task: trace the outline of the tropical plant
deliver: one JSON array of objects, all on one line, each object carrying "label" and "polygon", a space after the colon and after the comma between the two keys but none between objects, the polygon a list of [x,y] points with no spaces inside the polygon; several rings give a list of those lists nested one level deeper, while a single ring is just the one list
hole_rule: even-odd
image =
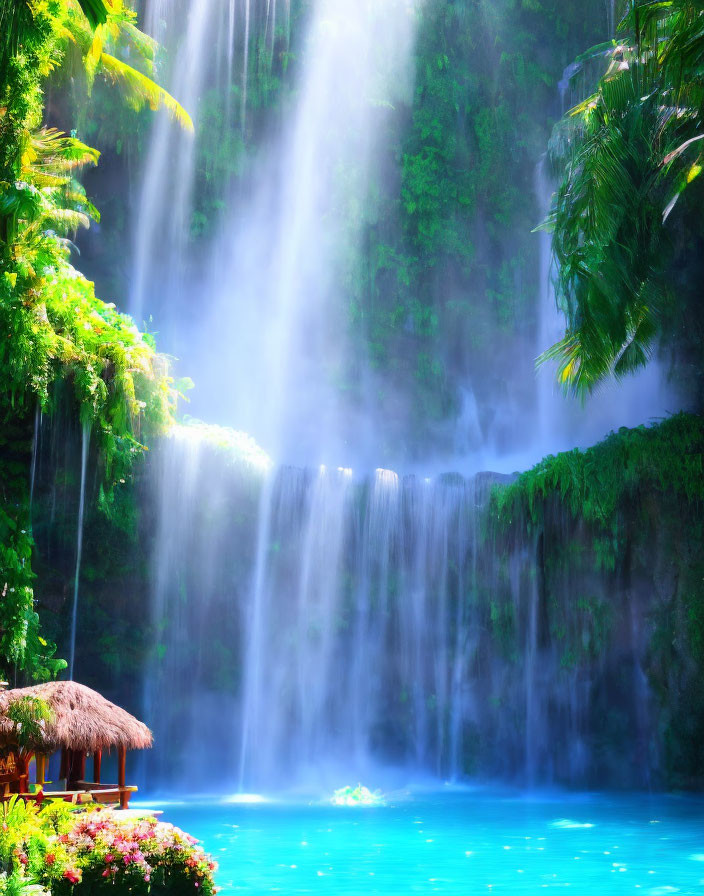
[{"label": "tropical plant", "polygon": [[31,747],[41,735],[44,722],[49,721],[53,718],[53,712],[47,702],[41,698],[27,695],[10,702],[3,714],[12,722],[15,738],[20,748]]},{"label": "tropical plant", "polygon": [[[68,40],[67,50],[74,46],[82,61],[89,92],[97,73],[120,88],[123,98],[137,111],[146,104],[153,110],[164,108],[186,131],[193,132],[193,123],[188,113],[166,90],[153,80],[155,73],[155,59],[158,46],[154,40],[136,27],[136,13],[120,0],[111,0],[104,21],[94,24],[85,16],[82,3],[80,10],[69,0],[64,17],[65,33]],[[136,61],[146,69],[143,73],[136,65],[126,63],[119,55]]]},{"label": "tropical plant", "polygon": [[0,896],[49,896],[49,891],[40,885],[29,882],[18,873],[14,873],[10,875],[0,871]]},{"label": "tropical plant", "polygon": [[[115,486],[127,478],[134,459],[142,453],[147,434],[161,432],[172,422],[177,394],[166,358],[157,354],[151,336],[139,332],[132,321],[95,296],[93,285],[69,264],[75,231],[99,217],[75,176],[84,165],[97,163],[99,153],[76,138],[43,124],[45,78],[72,54],[79,54],[89,87],[98,73],[120,85],[131,106],[163,107],[186,128],[193,128],[186,111],[152,80],[155,45],[135,27],[135,14],[117,0],[0,0],[0,317],[0,423],[3,428],[0,458],[0,666],[4,675],[24,671],[29,677],[45,679],[56,674],[63,662],[53,658],[55,647],[40,636],[32,584],[32,540],[29,507],[29,447],[35,409],[52,412],[57,385],[66,384],[76,413],[84,426],[92,428],[101,471],[99,501],[108,510]],[[146,69],[146,73],[123,62],[122,53]]]},{"label": "tropical plant", "polygon": [[696,181],[702,169],[704,96],[704,4],[699,0],[632,0],[620,27],[620,43],[598,48],[590,55],[606,54],[609,65],[594,94],[575,107],[561,124],[553,141],[554,156],[565,172],[547,225],[552,231],[557,270],[557,298],[568,319],[565,337],[545,352],[538,361],[557,360],[559,380],[573,392],[584,395],[609,375],[623,376],[646,364],[678,298],[671,287],[674,243],[684,222],[671,215],[679,197]]},{"label": "tropical plant", "polygon": [[53,718],[53,712],[44,699],[32,696],[25,696],[18,699],[12,700],[3,711],[3,715],[11,724],[12,739],[17,745],[17,760],[22,788],[27,788],[29,763],[35,751],[35,746],[41,736],[44,724]]}]

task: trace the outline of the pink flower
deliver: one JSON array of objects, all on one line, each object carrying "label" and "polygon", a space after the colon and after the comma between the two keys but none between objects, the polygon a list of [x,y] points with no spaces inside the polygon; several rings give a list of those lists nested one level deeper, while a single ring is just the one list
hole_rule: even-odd
[{"label": "pink flower", "polygon": [[45,857],[45,861],[47,865],[51,865],[50,866],[54,864],[56,859],[55,854],[51,853],[47,853]]}]

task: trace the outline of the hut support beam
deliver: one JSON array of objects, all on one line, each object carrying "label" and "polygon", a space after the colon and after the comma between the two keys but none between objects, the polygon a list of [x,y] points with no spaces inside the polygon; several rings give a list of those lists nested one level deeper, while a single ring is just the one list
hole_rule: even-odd
[{"label": "hut support beam", "polygon": [[101,767],[102,751],[98,750],[93,753],[93,781],[98,784],[101,783]]},{"label": "hut support beam", "polygon": [[122,810],[128,807],[130,792],[126,790],[126,749],[124,745],[118,745],[118,785],[120,792],[120,804]]},{"label": "hut support beam", "polygon": [[46,769],[47,757],[43,754],[37,753],[35,757],[36,769],[36,785],[41,788],[43,788],[46,778]]},{"label": "hut support beam", "polygon": [[67,747],[63,747],[61,751],[61,756],[59,776],[60,779],[68,779],[69,759]]},{"label": "hut support beam", "polygon": [[74,777],[76,781],[85,781],[86,773],[86,753],[83,749],[74,754],[78,761],[74,766]]}]

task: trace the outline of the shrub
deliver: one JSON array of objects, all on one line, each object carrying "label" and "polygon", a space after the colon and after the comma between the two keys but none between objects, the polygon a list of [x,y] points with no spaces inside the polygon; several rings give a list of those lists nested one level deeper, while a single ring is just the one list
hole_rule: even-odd
[{"label": "shrub", "polygon": [[116,894],[122,892],[143,896],[168,892],[172,896],[201,893],[210,896],[215,893],[213,873],[217,867],[198,845],[196,840],[173,826],[150,818],[134,819],[100,807],[77,812],[65,804],[52,803],[42,809],[15,799],[8,804],[0,835],[0,857],[7,883],[18,879],[45,887],[55,896],[65,896],[107,891]]}]

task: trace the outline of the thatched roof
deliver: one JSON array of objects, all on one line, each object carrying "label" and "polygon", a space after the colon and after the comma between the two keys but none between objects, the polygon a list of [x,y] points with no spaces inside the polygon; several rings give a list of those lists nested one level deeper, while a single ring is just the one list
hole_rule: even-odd
[{"label": "thatched roof", "polygon": [[65,747],[69,749],[90,752],[122,746],[129,750],[147,748],[152,746],[152,734],[148,727],[121,708],[112,703],[90,688],[71,681],[56,681],[25,688],[0,692],[0,742],[9,743],[13,738],[13,726],[4,715],[6,708],[14,701],[26,696],[39,697],[48,704],[53,714],[52,719],[43,723],[43,734],[34,745],[38,752],[49,753]]}]

